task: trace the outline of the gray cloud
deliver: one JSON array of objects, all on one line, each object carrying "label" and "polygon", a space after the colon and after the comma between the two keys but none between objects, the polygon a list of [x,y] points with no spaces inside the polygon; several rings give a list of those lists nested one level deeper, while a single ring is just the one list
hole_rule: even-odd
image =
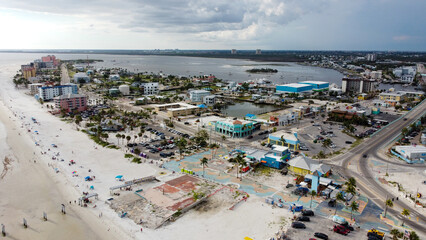
[{"label": "gray cloud", "polygon": [[113,0],[57,0],[53,2],[48,0],[0,0],[0,7],[55,14],[73,15],[90,18],[105,22],[109,22],[121,28],[137,32],[143,32],[194,33],[202,36],[219,38],[223,36],[232,36],[237,37],[253,35],[271,28],[282,26],[308,13],[322,10],[329,1],[323,0],[217,0],[213,1],[203,0],[130,0],[125,1]]}]

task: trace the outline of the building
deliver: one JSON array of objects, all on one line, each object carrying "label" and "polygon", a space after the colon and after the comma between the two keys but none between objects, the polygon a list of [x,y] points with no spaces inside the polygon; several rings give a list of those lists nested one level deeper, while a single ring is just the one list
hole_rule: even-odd
[{"label": "building", "polygon": [[313,85],[294,83],[290,83],[292,84],[278,85],[276,87],[276,92],[279,93],[308,93],[312,92],[313,89]]},{"label": "building", "polygon": [[85,111],[87,108],[87,97],[83,95],[79,94],[73,94],[69,93],[64,95],[58,96],[54,98],[55,106],[57,108],[63,110],[67,112],[72,112],[76,111],[78,112]]},{"label": "building", "polygon": [[376,81],[362,78],[346,78],[346,77],[342,79],[342,92],[345,93],[366,93],[375,91],[375,82]]},{"label": "building", "polygon": [[120,75],[116,74],[113,74],[109,75],[109,80],[112,81],[116,81],[120,80]]},{"label": "building", "polygon": [[275,125],[280,126],[284,126],[295,123],[298,121],[298,114],[292,111],[285,111],[282,115],[276,116],[270,116],[270,121],[275,122]]},{"label": "building", "polygon": [[415,146],[395,146],[392,150],[391,152],[395,155],[408,162],[408,163],[423,162],[425,161],[426,157],[426,146],[417,145]]},{"label": "building", "polygon": [[45,56],[41,58],[41,62],[44,63],[45,66],[43,67],[48,68],[53,68],[58,66],[59,65],[59,61],[57,60],[55,55],[47,55],[49,56]]},{"label": "building", "polygon": [[421,137],[421,144],[426,145],[426,131],[423,131]]},{"label": "building", "polygon": [[38,89],[41,87],[43,87],[43,84],[41,83],[33,83],[35,84],[30,84],[28,85],[30,90],[30,94],[34,95],[40,92],[39,91]]},{"label": "building", "polygon": [[371,71],[369,75],[371,77],[369,78],[376,79],[381,79],[382,77],[382,70],[378,70],[380,71]]},{"label": "building", "polygon": [[104,119],[100,124],[102,131],[119,131],[124,130],[123,126],[118,120],[112,119]]},{"label": "building", "polygon": [[189,92],[190,96],[190,99],[192,102],[199,103],[203,102],[203,98],[206,96],[207,96],[212,94],[208,91],[204,90],[193,90]]},{"label": "building", "polygon": [[157,95],[159,92],[159,83],[157,82],[151,82],[147,83],[142,83],[139,87],[141,91],[142,91],[144,95]]},{"label": "building", "polygon": [[255,55],[256,54],[257,55],[261,55],[262,54],[261,49],[256,49]]},{"label": "building", "polygon": [[90,82],[90,76],[89,76],[84,72],[77,72],[79,73],[75,73],[73,77],[73,82],[76,83],[86,83]]},{"label": "building", "polygon": [[233,138],[239,138],[246,137],[252,134],[255,128],[254,129],[254,124],[252,121],[240,120],[235,120],[228,118],[224,120],[211,122],[211,123],[214,127],[214,130],[219,133]]},{"label": "building", "polygon": [[314,92],[315,91],[319,92],[320,91],[327,91],[329,88],[329,84],[328,82],[318,81],[303,81],[298,83],[303,84],[311,85]]},{"label": "building", "polygon": [[130,87],[127,85],[120,85],[119,88],[119,90],[122,95],[129,95],[130,93]]},{"label": "building", "polygon": [[168,117],[176,117],[190,115],[194,115],[198,113],[202,110],[200,107],[181,102],[182,103],[176,103],[164,104],[156,105],[155,108],[156,112],[165,111],[167,112]]},{"label": "building", "polygon": [[28,80],[32,77],[36,77],[36,67],[35,69],[34,64],[29,64],[31,65],[21,65],[21,71],[24,78]]},{"label": "building", "polygon": [[377,55],[375,54],[367,54],[366,56],[366,60],[369,61],[376,61],[377,59]]},{"label": "building", "polygon": [[298,156],[288,161],[287,163],[289,167],[288,168],[290,171],[298,175],[304,176],[308,174],[313,174],[316,170],[320,174],[318,175],[328,177],[331,173],[331,167],[327,165],[321,164],[320,163],[309,158],[301,154],[301,155]]},{"label": "building", "polygon": [[[297,133],[290,133],[283,130],[277,132],[269,134],[268,141],[268,143],[276,145],[286,146],[285,145],[290,148],[292,146],[293,149],[295,150],[299,149],[300,142],[297,136]],[[284,139],[284,143],[283,141]]]},{"label": "building", "polygon": [[406,99],[406,94],[402,92],[384,92],[379,94],[379,99],[387,103],[392,106],[394,106],[398,103],[403,100],[404,102],[407,98]]},{"label": "building", "polygon": [[206,105],[211,106],[215,104],[216,102],[216,96],[214,95],[207,95],[209,96],[205,96],[203,99],[203,103]]},{"label": "building", "polygon": [[48,87],[47,86],[38,88],[39,98],[43,100],[44,101],[48,101],[54,99],[55,97],[67,94],[78,94],[78,89],[77,85],[73,84],[68,84],[70,85],[63,85]]},{"label": "building", "polygon": [[231,54],[237,54],[237,50],[235,49],[231,49]]}]

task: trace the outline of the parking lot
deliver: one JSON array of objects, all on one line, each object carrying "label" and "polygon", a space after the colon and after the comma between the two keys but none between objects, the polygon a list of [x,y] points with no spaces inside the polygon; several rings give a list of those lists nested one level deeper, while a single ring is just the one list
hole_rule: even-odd
[{"label": "parking lot", "polygon": [[[329,153],[333,151],[338,151],[344,148],[348,149],[355,140],[355,139],[342,132],[343,128],[338,124],[327,124],[315,122],[299,131],[298,136],[301,143],[301,151],[311,156],[315,155],[322,151],[325,153]],[[332,145],[325,149],[322,145],[322,140],[328,138],[332,141]],[[302,151],[304,145],[308,150]],[[314,143],[314,140],[317,140],[317,143]]]},{"label": "parking lot", "polygon": [[291,227],[287,232],[288,237],[291,239],[321,239],[314,236],[314,233],[319,232],[326,234],[328,237],[328,239],[335,240],[359,239],[367,239],[367,231],[360,229],[356,229],[352,231],[345,236],[341,234],[333,232],[333,226],[337,224],[328,219],[318,216],[310,217],[310,222],[303,222],[307,229],[295,229]]}]

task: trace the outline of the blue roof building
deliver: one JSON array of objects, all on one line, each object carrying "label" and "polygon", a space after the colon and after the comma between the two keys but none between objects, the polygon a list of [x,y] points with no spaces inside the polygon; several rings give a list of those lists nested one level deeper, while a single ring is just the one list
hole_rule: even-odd
[{"label": "blue roof building", "polygon": [[276,87],[276,91],[279,93],[300,93],[311,92],[313,89],[312,85],[305,84],[291,83],[292,84],[278,85]]},{"label": "blue roof building", "polygon": [[327,91],[329,88],[329,84],[328,82],[316,81],[302,81],[304,82],[299,82],[299,84],[304,84],[311,85],[313,91]]},{"label": "blue roof building", "polygon": [[[300,141],[299,140],[296,133],[291,134],[284,131],[279,131],[269,135],[268,139],[268,143],[284,146],[287,145],[287,147],[289,147],[293,146],[293,149],[296,150],[299,148]],[[285,142],[282,141],[283,138]]]}]

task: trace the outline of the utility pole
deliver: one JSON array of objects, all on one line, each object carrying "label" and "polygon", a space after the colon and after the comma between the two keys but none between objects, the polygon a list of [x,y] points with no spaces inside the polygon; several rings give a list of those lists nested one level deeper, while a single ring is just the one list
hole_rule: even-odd
[{"label": "utility pole", "polygon": [[416,193],[414,200],[414,207],[416,207],[416,203],[417,197],[419,193],[418,192],[418,187]]}]

